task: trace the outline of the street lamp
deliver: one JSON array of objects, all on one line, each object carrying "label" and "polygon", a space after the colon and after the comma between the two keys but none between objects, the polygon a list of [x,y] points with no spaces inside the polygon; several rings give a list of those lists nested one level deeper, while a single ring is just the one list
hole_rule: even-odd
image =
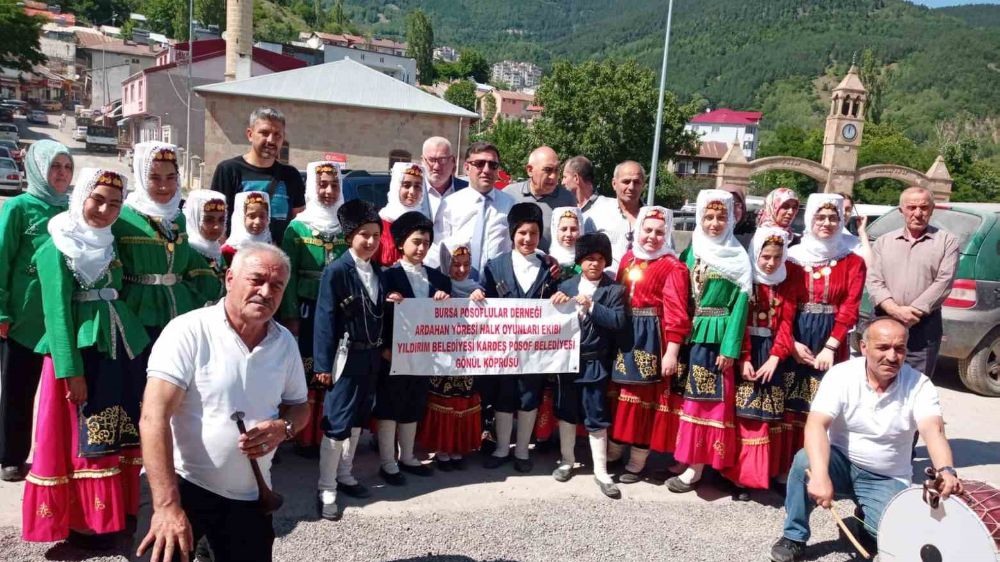
[{"label": "street lamp", "polygon": [[657,177],[660,141],[663,118],[665,89],[672,16],[673,0],[669,0],[665,34],[664,49],[661,71],[658,106],[654,136],[654,140],[650,178],[647,196],[647,205],[652,206],[654,201]]}]

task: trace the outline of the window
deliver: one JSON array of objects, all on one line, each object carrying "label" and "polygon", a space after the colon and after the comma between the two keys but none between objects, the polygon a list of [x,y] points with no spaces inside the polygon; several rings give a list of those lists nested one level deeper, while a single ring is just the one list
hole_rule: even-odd
[{"label": "window", "polygon": [[685,175],[687,172],[687,163],[685,162],[679,162],[677,168],[677,174],[680,175]]},{"label": "window", "polygon": [[711,132],[716,133],[720,132],[720,126],[718,125],[713,125],[712,128]]},{"label": "window", "polygon": [[391,170],[394,164],[398,162],[408,162],[412,161],[412,157],[410,152],[403,150],[398,149],[392,150],[389,154],[389,169]]},{"label": "window", "polygon": [[744,141],[743,145],[743,149],[746,150],[752,150],[753,146],[753,142],[751,141]]}]

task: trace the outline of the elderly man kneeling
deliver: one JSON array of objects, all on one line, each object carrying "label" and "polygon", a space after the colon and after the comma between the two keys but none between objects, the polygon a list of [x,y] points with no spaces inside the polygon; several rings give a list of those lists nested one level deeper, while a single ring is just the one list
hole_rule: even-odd
[{"label": "elderly man kneeling", "polygon": [[893,318],[881,318],[870,324],[861,343],[862,356],[834,366],[825,375],[812,404],[805,430],[805,447],[796,456],[789,475],[785,502],[786,516],[783,535],[771,549],[771,560],[775,562],[793,562],[801,556],[810,535],[809,516],[815,504],[828,509],[834,499],[851,499],[861,508],[866,532],[875,538],[883,510],[890,499],[911,484],[911,447],[916,430],[924,440],[933,465],[942,474],[938,489],[944,499],[962,488],[952,464],[952,454],[944,432],[944,424],[936,390],[928,378],[905,364],[907,348],[907,328]]},{"label": "elderly man kneeling", "polygon": [[[271,517],[257,509],[258,490],[248,459],[256,459],[270,487],[270,462],[276,448],[307,424],[309,409],[303,366],[293,335],[271,319],[281,302],[290,271],[288,256],[275,246],[249,242],[242,247],[226,277],[227,295],[218,304],[183,314],[168,324],[152,349],[140,425],[143,454],[152,495],[153,512],[149,532],[139,548],[139,556],[152,545],[152,562],[173,560],[174,554],[186,561],[198,540],[205,535],[217,561],[270,561],[274,536]],[[237,411],[244,412],[248,432],[241,436],[231,416]]]}]

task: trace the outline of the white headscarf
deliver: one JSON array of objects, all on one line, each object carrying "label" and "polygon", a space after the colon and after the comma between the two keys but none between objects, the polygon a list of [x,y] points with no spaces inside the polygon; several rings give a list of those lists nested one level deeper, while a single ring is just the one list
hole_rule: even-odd
[{"label": "white headscarf", "polygon": [[157,218],[171,224],[180,211],[181,194],[179,186],[174,195],[168,203],[162,204],[155,202],[149,194],[149,188],[148,179],[154,162],[158,159],[172,159],[176,167],[178,165],[176,145],[151,141],[136,144],[134,148],[133,165],[135,181],[135,188],[125,200],[125,204],[147,217]]},{"label": "white headscarf", "polygon": [[559,224],[564,215],[569,213],[575,216],[579,230],[579,235],[583,235],[583,217],[578,207],[556,207],[552,212],[550,222],[550,231],[552,243],[548,253],[562,266],[566,266],[575,265],[575,246],[568,248],[562,245],[558,238],[558,232]]},{"label": "white headscarf", "polygon": [[268,211],[268,223],[260,234],[255,235],[251,234],[246,230],[245,223],[245,211],[246,199],[250,196],[262,196],[270,211],[270,200],[267,192],[259,191],[250,191],[248,192],[241,192],[236,194],[231,216],[231,232],[226,244],[234,248],[239,249],[241,245],[247,242],[256,242],[271,243],[271,237],[269,225],[270,220]]},{"label": "white headscarf", "polygon": [[[332,236],[342,231],[337,215],[337,211],[344,202],[343,191],[343,176],[340,163],[329,161],[318,161],[308,163],[306,170],[306,207],[304,211],[296,216],[296,220],[321,233],[325,236]],[[338,178],[339,191],[337,200],[331,206],[325,206],[320,203],[318,195],[318,176],[317,169],[329,167],[334,170]]]},{"label": "white headscarf", "polygon": [[124,196],[127,184],[126,178],[114,171],[98,168],[85,168],[80,171],[77,183],[71,194],[69,210],[54,216],[48,223],[48,231],[56,248],[66,257],[66,263],[83,286],[91,286],[104,276],[114,256],[114,238],[110,224],[107,228],[94,228],[85,221],[83,211],[85,201],[89,198],[99,181],[120,187]]},{"label": "white headscarf", "polygon": [[[416,211],[425,213],[422,203],[425,196],[423,178],[427,174],[419,164],[408,162],[397,162],[392,166],[390,184],[387,196],[387,204],[379,213],[380,217],[391,223],[395,221],[400,215],[410,211]],[[416,203],[411,206],[407,206],[401,203],[399,195],[402,181],[406,171],[414,167],[421,169],[421,188],[420,197]]]},{"label": "white headscarf", "polygon": [[464,298],[469,296],[473,292],[480,287],[479,283],[475,280],[477,273],[474,268],[470,268],[470,272],[466,279],[459,281],[450,277],[450,268],[452,259],[456,252],[462,249],[471,255],[471,245],[470,241],[456,236],[452,236],[442,241],[439,246],[440,254],[440,265],[439,270],[446,276],[451,278],[452,286],[452,291],[451,296],[457,298]]},{"label": "white headscarf", "polygon": [[[672,236],[674,220],[672,211],[661,206],[643,206],[638,212],[635,224],[635,240],[633,241],[632,250],[634,256],[639,259],[646,260],[652,260],[657,259],[665,255],[676,255],[673,247]],[[639,243],[638,238],[642,228],[642,224],[644,220],[658,213],[661,215],[665,223],[665,238],[663,246],[652,254],[644,250]]]},{"label": "white headscarf", "polygon": [[[692,238],[692,247],[695,257],[699,259],[739,286],[743,291],[748,292],[752,289],[752,268],[748,254],[733,234],[734,226],[734,199],[731,193],[716,189],[701,190],[697,196],[696,223]],[[701,225],[707,204],[719,201],[725,205],[728,217],[725,232],[714,238],[709,236]]]},{"label": "white headscarf", "polygon": [[[210,241],[204,238],[201,233],[201,227],[204,215],[204,207],[210,201],[222,204],[224,221],[228,214],[224,195],[216,191],[204,189],[190,191],[183,210],[186,220],[186,228],[189,242],[191,246],[208,259],[221,260],[221,244],[218,240]],[[225,223],[223,223],[223,233],[225,229]]]},{"label": "white headscarf", "polygon": [[813,220],[819,209],[827,205],[831,205],[835,207],[842,223],[844,222],[844,200],[841,195],[830,193],[815,193],[810,195],[807,201],[805,215],[805,230],[800,243],[789,250],[789,259],[793,262],[804,266],[827,262],[834,259],[839,259],[851,253],[857,239],[838,230],[829,238],[825,240],[820,239],[813,234]]},{"label": "white headscarf", "polygon": [[[790,241],[790,234],[784,229],[774,226],[761,226],[756,229],[751,244],[754,275],[754,282],[758,284],[775,286],[784,281],[787,275],[786,261],[788,256],[788,245]],[[758,265],[758,260],[766,242],[779,238],[782,242],[782,256],[778,266],[772,273],[768,274],[762,271]]]}]

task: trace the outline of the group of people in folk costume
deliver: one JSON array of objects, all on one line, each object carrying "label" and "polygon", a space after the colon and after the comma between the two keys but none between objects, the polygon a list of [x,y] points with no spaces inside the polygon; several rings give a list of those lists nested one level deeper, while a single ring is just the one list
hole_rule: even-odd
[{"label": "group of people in folk costume", "polygon": [[[693,241],[679,256],[672,247],[673,211],[656,205],[640,208],[630,246],[616,268],[609,237],[592,231],[577,207],[555,207],[546,226],[540,206],[530,202],[513,204],[495,189],[489,203],[505,215],[508,243],[488,256],[484,245],[457,234],[435,241],[439,226],[426,215],[424,167],[411,163],[394,164],[387,206],[379,212],[364,200],[343,201],[341,165],[321,160],[306,167],[306,208],[288,224],[281,245],[293,265],[278,318],[297,337],[310,389],[311,423],[295,437],[302,452],[319,452],[319,509],[325,518],[338,519],[337,491],[360,498],[371,494],[352,473],[361,429],[369,426],[378,439],[381,478],[393,485],[405,484],[404,473],[427,477],[433,470],[414,453],[417,443],[432,454],[439,471],[463,469],[465,456],[478,449],[489,410],[496,445],[484,465],[495,469],[512,458],[517,471],[531,472],[530,443],[541,412],[552,411],[558,421],[560,460],[552,476],[564,482],[574,474],[576,436],[587,433],[597,485],[610,498],[621,493],[607,466],[622,460],[618,484],[643,480],[650,450],[674,455],[668,489],[680,493],[695,489],[708,465],[736,484],[742,500],[750,488],[764,488],[785,473],[802,441],[802,422],[825,370],[847,357],[847,334],[856,324],[866,270],[856,239],[845,233],[844,198],[833,194],[810,195],[805,211],[806,232],[796,244],[789,229],[800,204],[790,189],[769,194],[748,252],[734,236],[736,200],[731,192],[712,189],[699,192]],[[40,140],[26,153],[28,191],[4,204],[0,220],[0,255],[6,268],[0,286],[0,334],[11,341],[11,364],[27,388],[41,376],[37,444],[24,495],[24,539],[34,541],[73,540],[92,546],[112,532],[134,530],[141,462],[137,427],[149,348],[167,322],[181,313],[218,301],[225,293],[224,272],[242,244],[271,240],[268,191],[238,192],[230,210],[222,193],[192,191],[181,214],[176,147],[155,142],[136,145],[132,192],[125,176],[108,169],[82,169],[69,196],[73,160],[64,145]],[[457,377],[390,376],[393,304],[411,298],[527,299],[577,303],[581,333],[581,369],[549,379],[544,375]],[[538,248],[544,232],[552,240],[548,255]],[[18,387],[12,391],[28,398],[34,391]]]}]

